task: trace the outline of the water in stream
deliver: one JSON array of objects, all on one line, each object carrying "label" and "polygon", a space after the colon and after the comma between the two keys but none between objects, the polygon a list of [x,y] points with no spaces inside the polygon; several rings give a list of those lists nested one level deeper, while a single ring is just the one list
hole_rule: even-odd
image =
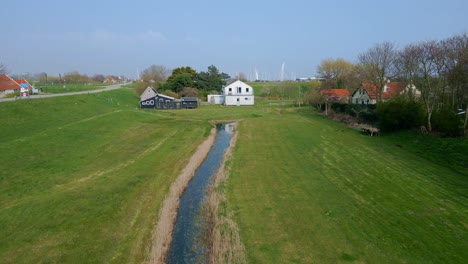
[{"label": "water in stream", "polygon": [[206,192],[206,188],[210,183],[211,178],[218,170],[223,160],[224,152],[228,147],[232,136],[233,124],[221,124],[217,126],[217,132],[215,141],[206,159],[198,169],[182,195],[180,199],[180,203],[174,228],[173,237],[169,250],[167,259],[167,263],[171,264],[176,263],[196,263],[204,253],[203,247],[197,244],[197,239],[200,232],[200,225],[199,221],[203,220],[200,216],[201,203],[205,197]]}]

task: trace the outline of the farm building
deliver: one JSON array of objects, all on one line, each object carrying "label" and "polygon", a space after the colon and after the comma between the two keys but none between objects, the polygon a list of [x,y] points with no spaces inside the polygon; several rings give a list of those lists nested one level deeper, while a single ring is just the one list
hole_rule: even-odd
[{"label": "farm building", "polygon": [[178,104],[179,103],[175,101],[175,98],[165,95],[161,94],[157,94],[155,97],[155,108],[158,109],[172,109],[179,108]]},{"label": "farm building", "polygon": [[162,94],[157,93],[157,92],[152,86],[148,86],[145,90],[140,96],[140,108],[164,109],[168,109],[191,108],[198,108],[198,99],[194,97],[185,97],[180,100],[176,100],[175,98]]},{"label": "farm building", "polygon": [[254,105],[254,93],[253,88],[242,81],[238,80],[230,84],[223,88],[223,92],[225,97],[224,105],[237,106]]},{"label": "farm building", "polygon": [[[415,86],[410,86],[403,83],[397,82],[387,82],[382,92],[382,100],[387,101],[399,95],[411,93],[417,99],[421,94],[419,90],[417,90]],[[368,83],[363,83],[351,96],[351,102],[355,104],[377,104],[377,88],[374,84]]]},{"label": "farm building", "polygon": [[181,108],[197,108],[198,106],[198,98],[194,97],[182,97],[180,103]]},{"label": "farm building", "polygon": [[150,86],[148,86],[140,96],[140,108],[155,108],[155,97],[157,94],[156,90],[154,90],[154,88]]},{"label": "farm building", "polygon": [[21,89],[21,85],[7,75],[0,75],[0,95],[6,94],[13,93],[20,90]]}]

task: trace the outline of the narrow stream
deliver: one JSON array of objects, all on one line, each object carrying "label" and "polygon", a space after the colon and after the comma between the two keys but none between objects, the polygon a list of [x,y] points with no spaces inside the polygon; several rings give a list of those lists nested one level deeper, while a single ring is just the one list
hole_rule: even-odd
[{"label": "narrow stream", "polygon": [[182,195],[180,199],[180,203],[177,214],[176,222],[174,227],[173,238],[169,250],[167,258],[167,263],[171,264],[176,263],[196,263],[205,252],[202,246],[197,245],[197,239],[200,232],[200,221],[202,221],[200,215],[201,203],[205,197],[206,187],[210,184],[212,176],[217,172],[223,160],[224,152],[228,147],[232,136],[233,124],[220,124],[216,126],[217,132],[214,144],[211,149],[206,159],[198,169]]}]

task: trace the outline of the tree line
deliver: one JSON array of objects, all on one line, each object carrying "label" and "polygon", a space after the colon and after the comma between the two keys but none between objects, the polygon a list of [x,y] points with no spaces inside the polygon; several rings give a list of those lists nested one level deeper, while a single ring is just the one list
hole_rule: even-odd
[{"label": "tree line", "polygon": [[216,93],[220,92],[230,78],[228,74],[219,71],[216,66],[212,65],[208,66],[207,71],[198,72],[189,66],[184,66],[176,68],[171,71],[164,66],[160,65],[151,65],[142,72],[137,89],[137,94],[141,94],[146,87],[151,86],[169,95],[177,97],[184,96],[197,96],[201,93],[206,94],[211,92]]},{"label": "tree line", "polygon": [[[404,98],[399,97],[400,103],[416,104],[422,108],[425,120],[425,125],[430,132],[433,128],[434,113],[446,113],[446,117],[454,119],[453,115],[465,112],[463,126],[463,131],[467,136],[468,110],[468,35],[464,33],[455,35],[449,38],[441,40],[432,40],[409,44],[400,49],[390,42],[376,44],[358,55],[355,64],[343,59],[325,59],[318,65],[317,70],[318,75],[325,80],[319,89],[338,88],[357,88],[363,82],[369,83],[377,87],[376,92],[377,108],[384,104],[382,97],[385,85],[390,80],[404,83],[410,87],[415,87],[420,93],[419,98],[415,97],[414,90],[407,90]],[[323,99],[316,93],[308,96],[310,101],[319,102]],[[414,111],[415,107],[409,107]]]}]

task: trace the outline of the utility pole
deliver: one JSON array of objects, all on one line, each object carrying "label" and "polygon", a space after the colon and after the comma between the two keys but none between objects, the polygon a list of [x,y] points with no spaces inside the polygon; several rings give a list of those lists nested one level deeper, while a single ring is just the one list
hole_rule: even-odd
[{"label": "utility pole", "polygon": [[48,84],[47,73],[45,73],[45,81],[46,89],[46,93],[48,93]]}]

